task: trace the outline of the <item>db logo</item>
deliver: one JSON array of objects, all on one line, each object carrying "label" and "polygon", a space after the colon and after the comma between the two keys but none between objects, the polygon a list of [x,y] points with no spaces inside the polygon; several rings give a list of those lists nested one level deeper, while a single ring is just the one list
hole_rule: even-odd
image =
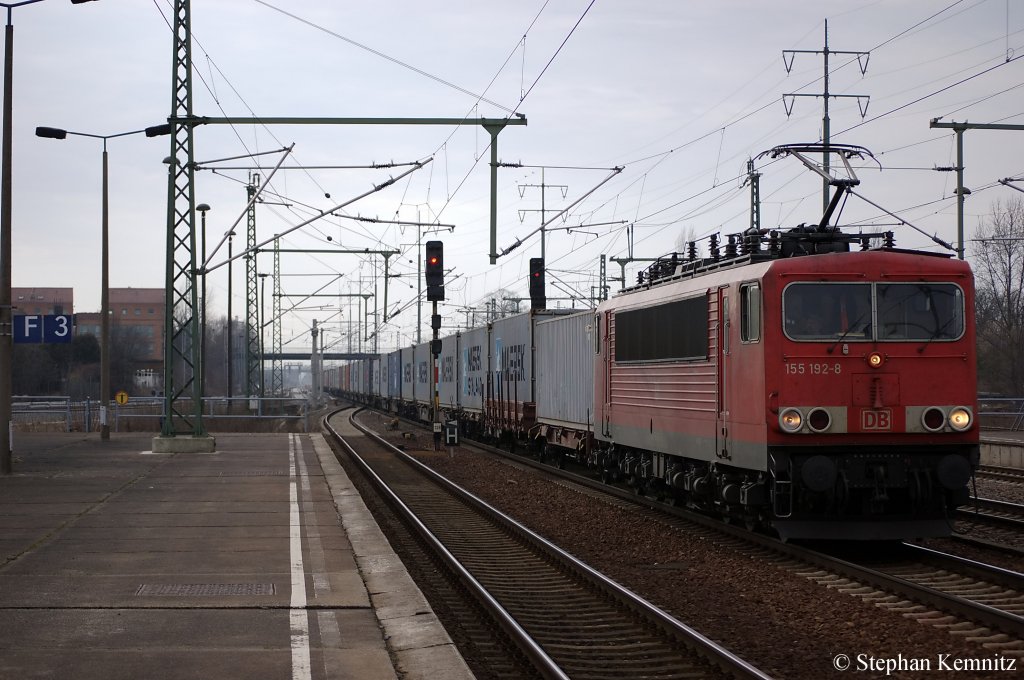
[{"label": "db logo", "polygon": [[861,430],[891,430],[892,426],[892,414],[891,409],[883,409],[881,410],[865,410],[861,411]]}]

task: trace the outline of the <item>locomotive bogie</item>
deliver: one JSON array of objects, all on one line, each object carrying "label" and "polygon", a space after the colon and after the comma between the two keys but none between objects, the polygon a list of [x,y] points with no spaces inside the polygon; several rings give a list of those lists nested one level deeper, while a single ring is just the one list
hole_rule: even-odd
[{"label": "locomotive bogie", "polygon": [[784,537],[815,538],[833,538],[837,527],[845,527],[852,532],[849,538],[885,539],[912,536],[922,537],[948,535],[950,528],[948,517],[952,509],[968,500],[967,484],[978,461],[977,447],[937,446],[850,447],[782,449],[772,449],[772,471],[774,477],[789,480],[784,498],[776,499],[774,528]]}]

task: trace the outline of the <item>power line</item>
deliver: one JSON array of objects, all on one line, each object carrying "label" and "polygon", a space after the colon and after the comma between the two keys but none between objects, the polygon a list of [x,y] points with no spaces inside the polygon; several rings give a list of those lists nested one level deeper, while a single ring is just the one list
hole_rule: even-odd
[{"label": "power line", "polygon": [[1004,62],[1000,63],[925,95],[857,124],[836,133],[838,135],[844,134],[869,123],[871,123],[937,95],[1003,67],[1024,57],[1024,55],[1020,55]]},{"label": "power line", "polygon": [[255,2],[280,13],[292,19],[373,54],[384,59],[448,87],[470,96],[479,101],[483,101],[512,114],[514,110],[435,75],[356,41],[332,30],[273,5],[263,0],[253,0]]}]

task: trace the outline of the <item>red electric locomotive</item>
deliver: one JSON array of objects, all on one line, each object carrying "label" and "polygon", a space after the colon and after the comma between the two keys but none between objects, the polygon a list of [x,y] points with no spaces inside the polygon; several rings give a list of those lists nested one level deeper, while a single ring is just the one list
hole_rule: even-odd
[{"label": "red electric locomotive", "polygon": [[711,258],[671,256],[654,264],[642,284],[600,305],[597,312],[593,447],[589,458],[609,476],[619,477],[682,502],[755,525],[771,526],[784,538],[886,539],[950,534],[952,509],[968,499],[968,485],[978,461],[973,277],[967,263],[946,256],[894,248],[891,235],[847,235],[828,225],[828,214],[821,225],[772,234],[748,233],[731,242],[722,256],[713,242]]}]

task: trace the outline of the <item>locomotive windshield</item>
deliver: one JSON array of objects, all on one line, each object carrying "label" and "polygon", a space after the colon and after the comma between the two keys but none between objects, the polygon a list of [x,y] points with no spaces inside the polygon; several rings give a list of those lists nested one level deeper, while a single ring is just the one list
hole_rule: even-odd
[{"label": "locomotive windshield", "polygon": [[913,283],[909,284],[876,284],[879,340],[951,340],[959,338],[963,332],[963,295],[960,288],[952,284]]},{"label": "locomotive windshield", "polygon": [[783,309],[786,334],[794,340],[834,340],[844,336],[850,340],[869,340],[872,320],[871,284],[845,284],[797,283],[786,287],[783,298]]},{"label": "locomotive windshield", "polygon": [[816,341],[925,341],[958,339],[964,331],[964,309],[963,292],[957,285],[947,283],[845,284],[800,282],[788,285],[783,294],[783,316],[786,335],[793,340]]}]

